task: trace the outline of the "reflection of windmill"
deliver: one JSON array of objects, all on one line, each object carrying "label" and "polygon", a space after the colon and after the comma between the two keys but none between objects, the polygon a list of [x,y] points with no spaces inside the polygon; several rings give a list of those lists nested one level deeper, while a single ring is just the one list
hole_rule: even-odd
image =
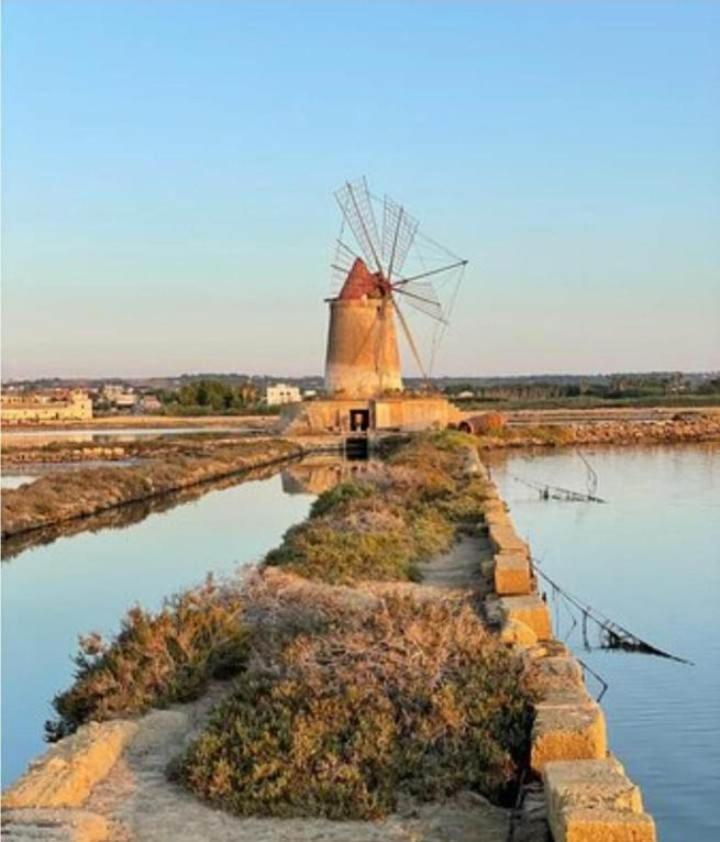
[{"label": "reflection of windmill", "polygon": [[[395,324],[395,315],[420,373],[427,382],[439,339],[444,331],[466,262],[418,231],[418,223],[404,208],[388,197],[380,200],[369,192],[365,179],[343,185],[335,194],[343,216],[333,267],[335,277],[342,285],[337,295],[330,299],[330,317],[326,369],[326,388],[329,393],[358,397],[378,397],[385,393],[402,390],[400,362]],[[400,306],[400,301],[430,319],[433,330],[429,358],[424,361],[407,319]]]}]

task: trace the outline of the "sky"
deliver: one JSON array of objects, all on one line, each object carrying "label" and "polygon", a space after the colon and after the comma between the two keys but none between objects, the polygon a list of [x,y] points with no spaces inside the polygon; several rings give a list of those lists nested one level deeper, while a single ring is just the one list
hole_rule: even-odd
[{"label": "sky", "polygon": [[430,235],[470,261],[433,373],[467,375],[720,369],[720,2],[654,2],[380,2],[264,2],[133,0],[3,0],[2,377],[77,376],[141,376],[219,370],[296,376],[323,372],[332,249],[340,218],[332,193],[348,178],[366,175],[374,191],[402,200]]}]

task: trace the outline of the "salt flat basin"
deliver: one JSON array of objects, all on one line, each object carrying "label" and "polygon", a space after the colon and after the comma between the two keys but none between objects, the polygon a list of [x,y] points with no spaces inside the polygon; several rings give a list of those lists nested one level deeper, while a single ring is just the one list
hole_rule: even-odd
[{"label": "salt flat basin", "polygon": [[33,446],[37,447],[50,443],[60,441],[72,443],[130,442],[149,437],[205,434],[209,433],[222,434],[248,434],[252,432],[258,432],[257,428],[238,426],[221,427],[215,426],[179,427],[133,427],[74,429],[21,429],[3,431],[3,443],[5,448],[25,446]]},{"label": "salt flat basin", "polygon": [[165,596],[202,582],[209,572],[226,576],[241,566],[260,560],[268,550],[277,545],[287,527],[305,518],[313,495],[284,493],[280,472],[267,479],[245,481],[144,519],[126,528],[81,533],[27,549],[2,566],[2,706],[3,714],[2,777],[5,787],[23,771],[29,760],[44,750],[43,724],[52,714],[51,699],[71,683],[78,635],[95,629],[107,634],[115,633],[126,610],[135,603],[156,610]]},{"label": "salt flat basin", "polygon": [[[720,730],[717,724],[720,693],[720,627],[716,621],[720,602],[720,445],[678,445],[658,447],[582,448],[599,478],[598,494],[609,501],[606,505],[540,499],[539,493],[521,484],[516,478],[586,491],[586,468],[575,450],[538,451],[532,454],[494,454],[491,460],[493,476],[509,506],[520,535],[529,541],[534,555],[558,584],[652,644],[696,663],[693,667],[651,656],[613,651],[585,651],[580,616],[575,627],[566,606],[545,584],[556,636],[567,641],[582,660],[610,684],[601,702],[608,720],[609,746],[641,788],[646,809],[655,817],[662,842],[716,842],[720,837],[720,812],[717,808],[717,793],[720,789]],[[588,675],[588,687],[600,689]]]}]

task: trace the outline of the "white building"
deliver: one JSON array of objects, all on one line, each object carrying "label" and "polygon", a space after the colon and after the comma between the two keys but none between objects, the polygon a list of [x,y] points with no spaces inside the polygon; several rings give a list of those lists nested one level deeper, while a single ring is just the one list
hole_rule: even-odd
[{"label": "white building", "polygon": [[103,388],[101,394],[104,399],[113,406],[119,409],[132,409],[138,401],[138,396],[131,387],[127,389],[122,385],[106,384]]},{"label": "white building", "polygon": [[299,387],[292,386],[283,383],[279,383],[267,387],[266,394],[266,402],[269,406],[276,405],[281,405],[301,402],[301,397]]}]

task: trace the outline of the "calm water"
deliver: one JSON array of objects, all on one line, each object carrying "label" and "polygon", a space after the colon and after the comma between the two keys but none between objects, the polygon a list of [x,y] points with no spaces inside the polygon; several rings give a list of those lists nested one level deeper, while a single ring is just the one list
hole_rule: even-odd
[{"label": "calm water", "polygon": [[148,608],[159,608],[164,596],[201,582],[209,571],[228,575],[238,566],[258,560],[277,543],[288,526],[305,518],[312,497],[305,494],[285,494],[279,473],[269,479],[250,481],[219,491],[211,491],[203,497],[123,529],[109,529],[62,538],[49,545],[35,547],[2,564],[2,781],[5,786],[23,771],[28,761],[47,747],[42,739],[44,721],[52,715],[50,703],[55,692],[70,685],[73,669],[71,661],[78,635],[95,629],[108,634],[116,631],[127,608],[136,602]]},{"label": "calm water", "polygon": [[[720,838],[720,631],[720,448],[709,446],[582,450],[599,476],[598,494],[610,500],[607,505],[546,501],[512,477],[586,490],[586,469],[578,455],[570,451],[529,456],[515,455],[494,461],[493,474],[511,508],[518,531],[528,539],[544,570],[559,584],[651,644],[695,662],[693,667],[646,655],[584,650],[578,626],[567,640],[583,660],[610,684],[601,702],[607,717],[610,745],[634,780],[641,785],[647,809],[655,816],[662,842],[717,842]],[[558,638],[569,632],[573,622],[563,604],[548,591]]]},{"label": "calm water", "polygon": [[9,489],[19,488],[20,487],[34,482],[38,477],[38,475],[22,474],[13,474],[4,472],[0,477],[0,488]]},{"label": "calm water", "polygon": [[65,429],[49,430],[41,429],[3,430],[3,437],[7,445],[27,445],[38,446],[59,441],[70,443],[118,443],[135,441],[149,437],[208,434],[244,434],[258,431],[250,427],[228,426],[207,426],[205,427],[180,427],[176,428],[162,427],[153,428],[131,427],[80,429]]}]

